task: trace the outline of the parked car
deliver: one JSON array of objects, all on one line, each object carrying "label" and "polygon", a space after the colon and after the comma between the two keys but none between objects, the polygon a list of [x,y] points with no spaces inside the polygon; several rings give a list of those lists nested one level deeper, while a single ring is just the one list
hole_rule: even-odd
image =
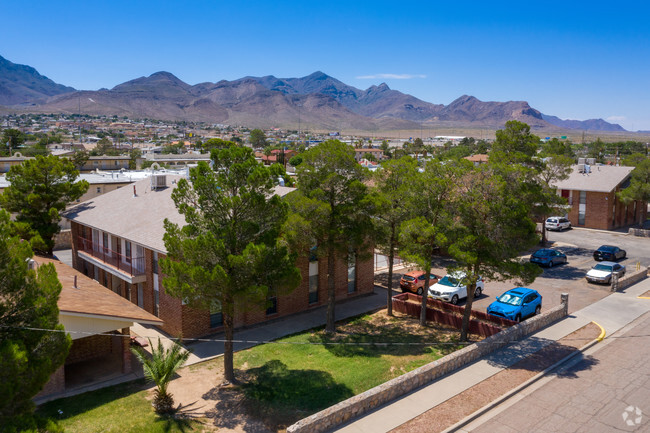
[{"label": "parked car", "polygon": [[612,275],[616,275],[620,278],[625,274],[626,270],[625,266],[619,264],[614,262],[608,261],[603,261],[603,262],[596,264],[592,269],[588,271],[586,275],[586,279],[590,282],[599,283],[610,284],[612,279]]},{"label": "parked car", "polygon": [[[426,273],[421,271],[412,271],[404,274],[400,280],[400,287],[403,292],[410,292],[422,295],[424,290],[424,286],[426,275]],[[438,283],[439,277],[434,274],[430,274],[430,284]]]},{"label": "parked car", "polygon": [[542,296],[535,290],[522,287],[518,287],[507,291],[498,297],[495,301],[488,306],[487,313],[494,316],[510,319],[518,322],[529,316],[540,314],[542,306]]},{"label": "parked car", "polygon": [[607,245],[603,245],[596,250],[593,254],[594,259],[598,261],[604,261],[602,260],[612,261],[616,261],[620,259],[624,259],[626,256],[626,251],[619,248],[619,247]]},{"label": "parked car", "polygon": [[546,219],[545,226],[546,230],[554,230],[561,231],[565,229],[570,229],[571,225],[570,221],[564,217],[554,216]]},{"label": "parked car", "polygon": [[[447,275],[430,287],[428,296],[432,298],[449,302],[455,305],[459,302],[459,300],[467,297],[467,286],[465,280],[466,275],[460,271]],[[479,298],[484,288],[484,282],[480,276],[477,281],[476,288],[474,292],[474,298]]]},{"label": "parked car", "polygon": [[544,266],[551,267],[557,264],[563,264],[567,263],[567,256],[559,250],[546,248],[544,249],[540,249],[536,251],[531,255],[530,260],[531,263],[535,263]]}]

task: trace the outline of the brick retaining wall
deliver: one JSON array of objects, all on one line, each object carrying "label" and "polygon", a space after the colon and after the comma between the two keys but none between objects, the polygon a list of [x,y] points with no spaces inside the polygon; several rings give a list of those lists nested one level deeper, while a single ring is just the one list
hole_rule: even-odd
[{"label": "brick retaining wall", "polygon": [[287,428],[287,433],[318,433],[330,430],[366,413],[379,406],[389,402],[433,381],[438,378],[474,361],[504,346],[551,324],[568,315],[568,294],[563,294],[561,304],[541,314],[509,328],[478,342],[474,343],[437,360],[348,399],[299,421]]}]

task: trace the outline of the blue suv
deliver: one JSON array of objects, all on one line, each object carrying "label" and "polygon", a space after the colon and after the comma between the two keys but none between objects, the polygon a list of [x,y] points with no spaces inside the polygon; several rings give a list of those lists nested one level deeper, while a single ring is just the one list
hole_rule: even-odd
[{"label": "blue suv", "polygon": [[507,291],[500,296],[498,296],[496,301],[490,304],[487,309],[487,313],[499,317],[505,318],[519,322],[523,318],[533,315],[541,314],[542,296],[536,290],[520,287],[518,287]]}]

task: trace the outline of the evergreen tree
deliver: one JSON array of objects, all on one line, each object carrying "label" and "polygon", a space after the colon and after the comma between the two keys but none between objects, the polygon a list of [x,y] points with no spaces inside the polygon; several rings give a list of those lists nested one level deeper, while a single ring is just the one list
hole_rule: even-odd
[{"label": "evergreen tree", "polygon": [[79,174],[72,161],[52,155],[38,156],[32,160],[25,160],[22,164],[11,167],[5,178],[11,183],[0,197],[0,204],[7,210],[16,214],[16,222],[27,224],[32,230],[38,233],[45,244],[42,252],[51,255],[54,245],[54,236],[61,231],[59,223],[61,219],[60,212],[64,210],[66,205],[78,199],[88,190],[89,184],[84,180],[75,182]]},{"label": "evergreen tree", "polygon": [[227,381],[235,382],[233,363],[233,339],[235,308],[267,307],[269,296],[279,295],[281,291],[293,290],[300,283],[300,274],[295,265],[295,258],[280,240],[281,228],[287,217],[288,207],[281,198],[273,194],[276,178],[270,169],[256,162],[252,150],[243,146],[212,150],[211,156],[214,163],[214,171],[204,161],[191,170],[189,180],[181,179],[171,195],[179,212],[185,216],[186,225],[181,227],[166,220],[164,242],[169,255],[160,262],[165,275],[164,286],[169,293],[198,308],[219,309],[223,316],[223,323],[226,340],[224,351],[224,376]]},{"label": "evergreen tree", "polygon": [[328,140],[310,149],[303,154],[303,163],[297,166],[298,190],[289,197],[292,208],[302,220],[319,257],[327,257],[328,272],[328,302],[326,332],[335,332],[335,273],[337,253],[344,256],[360,254],[367,249],[368,238],[372,229],[372,224],[368,213],[367,188],[363,182],[367,179],[367,171],[356,162],[354,148],[337,140]]},{"label": "evergreen tree", "polygon": [[58,324],[58,308],[57,303],[61,288],[54,266],[50,264],[41,265],[37,272],[29,269],[28,264],[32,254],[29,244],[12,235],[13,230],[9,214],[0,210],[0,431],[19,431],[36,427],[36,421],[33,417],[33,398],[47,382],[52,374],[62,365],[69,351],[71,340],[65,333],[31,330],[26,328],[36,328],[63,331],[63,326]]}]

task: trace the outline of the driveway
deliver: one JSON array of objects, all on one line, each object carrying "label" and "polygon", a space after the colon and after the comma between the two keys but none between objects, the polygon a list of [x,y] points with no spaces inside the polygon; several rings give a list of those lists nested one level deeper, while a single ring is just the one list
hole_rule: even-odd
[{"label": "driveway", "polygon": [[[548,232],[548,240],[553,243],[553,247],[562,251],[567,255],[568,263],[550,268],[543,268],[543,273],[529,287],[538,291],[543,296],[543,310],[560,304],[560,293],[569,293],[569,312],[574,312],[594,303],[610,294],[610,286],[588,283],[584,277],[587,272],[596,263],[593,258],[593,251],[602,245],[607,244],[619,246],[627,251],[627,259],[619,261],[631,272],[635,269],[637,262],[642,266],[650,266],[650,239],[632,236],[624,233],[576,228],[562,232]],[[474,301],[473,308],[480,311],[486,311],[488,305],[495,300],[496,296],[518,285],[513,281],[500,282],[496,281],[487,281],[482,296]],[[447,272],[445,268],[452,264],[450,260],[442,258],[433,264],[432,272],[443,275]],[[401,274],[397,274],[395,278],[393,287],[399,289],[398,281]],[[459,304],[464,306],[464,300]]]}]

